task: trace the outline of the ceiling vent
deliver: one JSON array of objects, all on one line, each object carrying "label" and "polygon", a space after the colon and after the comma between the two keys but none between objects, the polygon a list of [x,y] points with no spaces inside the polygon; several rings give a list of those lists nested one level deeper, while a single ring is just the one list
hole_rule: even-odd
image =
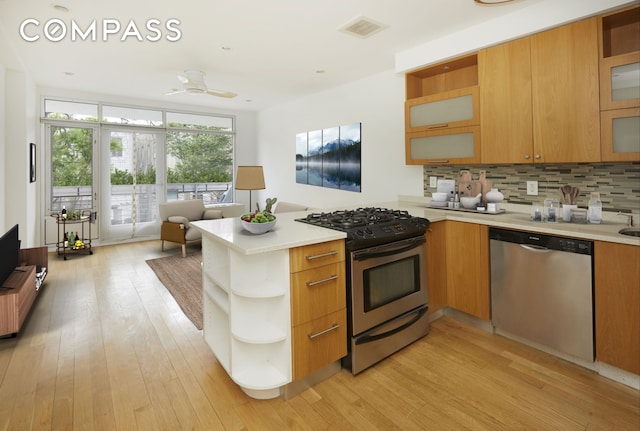
[{"label": "ceiling vent", "polygon": [[361,38],[366,38],[388,27],[385,25],[369,18],[362,16],[360,16],[351,21],[339,29],[339,30],[351,35]]}]

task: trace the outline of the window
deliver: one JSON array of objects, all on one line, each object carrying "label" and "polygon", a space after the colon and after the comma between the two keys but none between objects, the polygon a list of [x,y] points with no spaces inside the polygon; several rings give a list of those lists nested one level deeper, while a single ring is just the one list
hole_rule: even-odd
[{"label": "window", "polygon": [[102,105],[102,123],[119,124],[137,126],[142,126],[159,127],[163,126],[163,112],[160,110],[156,110],[126,107],[107,105]]},{"label": "window", "polygon": [[166,146],[167,200],[174,200],[202,198],[205,204],[220,202],[230,194],[224,194],[232,188],[233,166],[233,135],[227,132],[233,131],[233,118],[171,112],[167,112],[167,120],[168,126]]},{"label": "window", "polygon": [[47,99],[44,102],[44,113],[43,117],[47,119],[58,119],[80,121],[97,121],[98,115],[98,104],[75,102],[71,102]]},{"label": "window", "polygon": [[[180,112],[140,107],[132,107],[109,104],[44,99],[42,121],[47,131],[47,164],[50,168],[47,177],[48,198],[46,204],[47,211],[90,209],[99,212],[101,238],[114,240],[122,237],[147,236],[159,233],[159,222],[157,215],[157,204],[165,200],[202,198],[206,204],[232,201],[233,168],[235,121],[233,116]],[[47,231],[47,243],[54,242]]]}]

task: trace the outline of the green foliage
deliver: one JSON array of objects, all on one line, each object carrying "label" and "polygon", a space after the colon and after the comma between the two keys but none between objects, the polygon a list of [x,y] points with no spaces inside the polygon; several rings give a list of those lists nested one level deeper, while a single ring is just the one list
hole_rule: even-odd
[{"label": "green foliage", "polygon": [[63,186],[84,186],[92,184],[92,152],[93,136],[92,129],[71,127],[51,127],[52,135],[52,182],[54,187]]},{"label": "green foliage", "polygon": [[[111,185],[132,185],[134,182],[133,174],[126,170],[120,170],[116,168],[110,175],[111,181]],[[154,167],[149,167],[146,172],[140,171],[136,172],[136,184],[156,184],[156,171]]]},{"label": "green foliage", "polygon": [[203,133],[188,133],[177,131],[168,131],[167,136],[167,154],[176,158],[175,166],[167,168],[167,183],[194,183],[217,182],[228,182],[232,180],[232,139],[228,136]]}]

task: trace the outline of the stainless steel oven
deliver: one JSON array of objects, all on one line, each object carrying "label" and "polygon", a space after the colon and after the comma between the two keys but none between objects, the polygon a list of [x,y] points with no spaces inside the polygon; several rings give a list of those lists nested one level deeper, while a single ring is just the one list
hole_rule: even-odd
[{"label": "stainless steel oven", "polygon": [[346,232],[347,315],[348,354],[342,361],[342,365],[356,374],[385,358],[428,333],[429,327],[427,316],[427,287],[425,262],[426,248],[425,233],[431,222],[426,218],[409,215],[409,211],[372,207],[326,213],[311,213],[297,221],[317,226]]},{"label": "stainless steel oven", "polygon": [[425,260],[426,248],[425,236],[419,236],[360,250],[352,251],[349,255],[350,295],[348,299],[350,318],[350,343],[349,354],[342,363],[356,374],[428,333],[429,327],[427,316],[427,290]]}]

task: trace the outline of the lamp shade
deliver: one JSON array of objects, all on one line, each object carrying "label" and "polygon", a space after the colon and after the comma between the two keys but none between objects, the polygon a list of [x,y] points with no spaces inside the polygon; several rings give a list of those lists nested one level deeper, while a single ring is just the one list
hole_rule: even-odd
[{"label": "lamp shade", "polygon": [[258,190],[265,189],[265,184],[262,166],[238,166],[235,181],[235,188],[238,190]]}]

